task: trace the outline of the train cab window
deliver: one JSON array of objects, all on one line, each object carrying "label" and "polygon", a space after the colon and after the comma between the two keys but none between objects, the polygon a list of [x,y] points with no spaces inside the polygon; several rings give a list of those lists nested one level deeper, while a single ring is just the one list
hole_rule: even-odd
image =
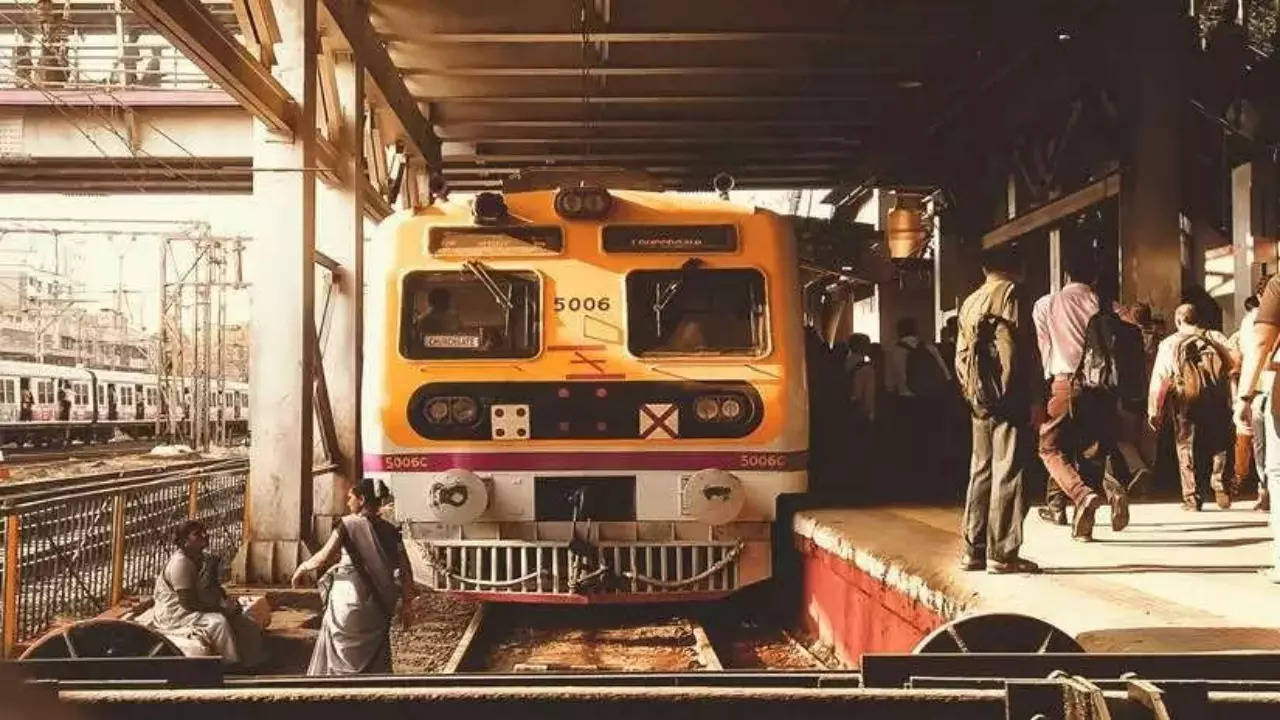
[{"label": "train cab window", "polygon": [[759,271],[751,269],[703,269],[693,260],[680,270],[642,270],[629,273],[626,280],[628,327],[628,346],[634,355],[642,357],[696,355],[733,355],[756,356],[765,350],[767,337],[765,307],[764,277]]},{"label": "train cab window", "polygon": [[495,271],[472,261],[463,271],[415,271],[406,276],[403,288],[400,351],[408,359],[528,358],[537,354],[540,343],[540,285],[537,275],[531,272]]},{"label": "train cab window", "polygon": [[89,404],[89,389],[87,383],[72,383],[73,399],[73,404],[82,406]]}]

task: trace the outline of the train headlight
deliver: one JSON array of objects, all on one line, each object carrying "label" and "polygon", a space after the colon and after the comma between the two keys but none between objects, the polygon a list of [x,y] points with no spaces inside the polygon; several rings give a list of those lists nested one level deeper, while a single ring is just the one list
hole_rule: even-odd
[{"label": "train headlight", "polygon": [[698,397],[695,402],[694,407],[695,416],[702,422],[712,422],[718,419],[721,409],[720,404],[716,397],[708,396]]},{"label": "train headlight", "polygon": [[445,524],[458,525],[469,523],[479,518],[489,506],[490,496],[488,485],[476,474],[468,470],[455,468],[445,472],[429,488],[429,505],[438,519]]},{"label": "train headlight", "polygon": [[684,481],[681,500],[683,514],[710,525],[720,525],[732,521],[740,515],[746,500],[742,484],[738,477],[726,471],[712,468],[698,471]]},{"label": "train headlight", "polygon": [[741,400],[733,396],[722,399],[719,406],[720,414],[725,421],[734,422],[741,420],[745,413],[745,408]]},{"label": "train headlight", "polygon": [[605,217],[609,212],[612,206],[613,199],[607,190],[600,188],[565,188],[558,191],[554,200],[554,208],[558,215],[567,219],[600,219]]},{"label": "train headlight", "polygon": [[424,413],[427,420],[432,423],[439,424],[448,422],[450,417],[450,404],[447,398],[436,398],[427,402]]},{"label": "train headlight", "polygon": [[452,400],[450,407],[452,417],[454,422],[460,425],[470,425],[474,424],[478,416],[478,407],[476,401],[469,397],[458,397]]}]

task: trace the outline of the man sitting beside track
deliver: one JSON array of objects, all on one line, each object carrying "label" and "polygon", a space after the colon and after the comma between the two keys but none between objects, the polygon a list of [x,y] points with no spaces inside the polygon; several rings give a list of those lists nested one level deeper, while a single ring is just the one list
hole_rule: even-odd
[{"label": "man sitting beside track", "polygon": [[265,660],[262,631],[253,621],[241,614],[239,605],[225,593],[218,580],[218,561],[204,552],[209,543],[203,523],[194,520],[185,522],[176,529],[173,540],[177,547],[156,579],[154,591],[154,612],[153,627],[172,641],[187,655],[219,655],[225,664],[251,668]]}]

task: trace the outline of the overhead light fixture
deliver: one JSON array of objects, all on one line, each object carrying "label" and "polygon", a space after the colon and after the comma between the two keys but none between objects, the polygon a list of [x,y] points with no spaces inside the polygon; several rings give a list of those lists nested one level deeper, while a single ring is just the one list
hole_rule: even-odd
[{"label": "overhead light fixture", "polygon": [[1059,31],[1057,38],[1060,42],[1065,42],[1073,39],[1070,33],[1066,31]]},{"label": "overhead light fixture", "polygon": [[902,80],[897,82],[897,87],[904,89],[918,89],[924,87],[924,82],[917,79],[909,79],[907,80]]}]

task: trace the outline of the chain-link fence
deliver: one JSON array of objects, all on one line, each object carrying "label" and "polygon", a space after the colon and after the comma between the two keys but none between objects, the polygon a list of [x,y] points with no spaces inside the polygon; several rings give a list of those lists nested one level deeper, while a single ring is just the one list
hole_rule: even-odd
[{"label": "chain-link fence", "polygon": [[26,502],[16,498],[3,507],[0,542],[5,551],[0,561],[0,586],[3,590],[0,618],[6,655],[61,621],[95,615],[117,603],[126,594],[148,592],[172,550],[171,535],[178,525],[189,519],[201,520],[209,530],[209,551],[226,567],[242,541],[247,463],[103,489],[80,492]]}]

